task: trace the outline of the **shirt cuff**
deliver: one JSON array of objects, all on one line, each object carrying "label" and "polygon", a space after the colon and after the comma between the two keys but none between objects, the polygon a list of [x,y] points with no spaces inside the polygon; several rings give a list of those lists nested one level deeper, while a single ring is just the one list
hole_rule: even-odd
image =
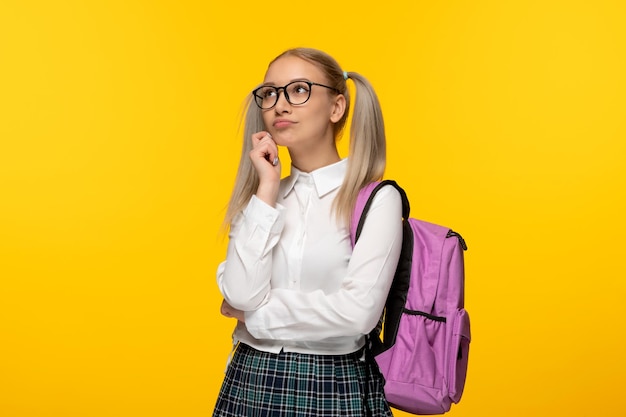
[{"label": "shirt cuff", "polygon": [[244,218],[249,221],[257,225],[261,228],[273,234],[281,232],[284,226],[285,220],[285,207],[277,203],[275,208],[269,205],[254,195],[253,195],[245,209],[243,211]]},{"label": "shirt cuff", "polygon": [[264,320],[258,310],[253,310],[244,312],[245,325],[249,333],[256,339],[271,339],[272,335],[270,331],[268,331]]}]

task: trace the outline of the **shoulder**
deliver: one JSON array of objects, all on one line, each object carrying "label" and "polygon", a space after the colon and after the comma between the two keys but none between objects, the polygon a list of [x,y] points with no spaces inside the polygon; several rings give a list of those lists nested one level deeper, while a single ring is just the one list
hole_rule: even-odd
[{"label": "shoulder", "polygon": [[402,198],[399,191],[394,187],[390,185],[386,185],[379,189],[373,199],[371,205],[370,210],[374,210],[380,208],[387,210],[391,212],[397,212],[402,214]]},{"label": "shoulder", "polygon": [[401,203],[401,197],[400,193],[394,186],[390,185],[385,185],[380,188],[377,192],[374,198],[373,203],[382,202],[394,202]]}]

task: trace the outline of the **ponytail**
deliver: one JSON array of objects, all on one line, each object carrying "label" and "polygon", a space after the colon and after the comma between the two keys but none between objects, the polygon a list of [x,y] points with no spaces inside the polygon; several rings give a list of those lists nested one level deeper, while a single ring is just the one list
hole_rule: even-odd
[{"label": "ponytail", "polygon": [[253,96],[249,95],[244,104],[245,118],[244,123],[243,142],[238,171],[236,175],[235,183],[228,206],[224,221],[222,226],[224,231],[228,229],[237,215],[241,212],[254,194],[255,194],[259,184],[259,179],[258,174],[254,168],[250,159],[249,154],[252,149],[252,134],[265,129],[261,111],[253,102]]},{"label": "ponytail", "polygon": [[344,72],[344,77],[352,79],[356,88],[350,132],[350,140],[348,166],[344,181],[334,202],[334,209],[337,217],[347,225],[350,224],[352,214],[360,189],[371,182],[382,179],[386,164],[386,142],[383,117],[381,107],[377,96],[373,88],[366,78],[354,72]]}]

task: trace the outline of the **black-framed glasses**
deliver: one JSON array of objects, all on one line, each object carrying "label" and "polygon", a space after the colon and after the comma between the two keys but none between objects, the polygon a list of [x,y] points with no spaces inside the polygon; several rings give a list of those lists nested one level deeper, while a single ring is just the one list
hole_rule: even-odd
[{"label": "black-framed glasses", "polygon": [[282,87],[268,86],[262,86],[252,91],[256,103],[259,108],[267,110],[273,108],[278,102],[280,90],[283,90],[285,98],[291,105],[301,105],[308,101],[311,95],[312,86],[320,86],[334,91],[341,94],[339,90],[333,87],[309,81],[293,81]]}]

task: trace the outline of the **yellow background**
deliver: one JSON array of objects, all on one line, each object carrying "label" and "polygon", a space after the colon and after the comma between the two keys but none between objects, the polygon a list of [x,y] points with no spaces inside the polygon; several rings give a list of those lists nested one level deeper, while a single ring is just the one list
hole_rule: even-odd
[{"label": "yellow background", "polygon": [[346,70],[360,72],[374,84],[383,106],[388,134],[388,177],[398,180],[410,195],[413,216],[454,227],[468,240],[466,302],[474,328],[468,378],[463,400],[451,410],[450,416],[623,416],[626,369],[625,183],[626,11],[623,1],[532,0],[410,1],[367,3],[357,0],[302,2],[141,1],[137,0],[51,1],[1,0],[0,11],[0,415],[10,417],[189,417],[210,415],[222,379],[233,322],[218,316],[219,299],[214,272],[227,243],[218,231],[239,158],[238,119],[243,98],[262,78],[268,61],[287,47],[317,46],[335,56]]}]

